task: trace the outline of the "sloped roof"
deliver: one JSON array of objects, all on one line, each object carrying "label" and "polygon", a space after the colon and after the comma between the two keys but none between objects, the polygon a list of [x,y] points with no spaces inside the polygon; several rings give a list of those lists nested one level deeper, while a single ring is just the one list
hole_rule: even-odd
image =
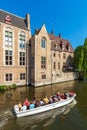
[{"label": "sloped roof", "polygon": [[28,30],[26,23],[26,19],[24,19],[15,15],[5,11],[1,10],[0,11],[0,22],[5,23],[7,22],[5,20],[7,16],[9,16],[11,20],[10,26],[11,25],[25,30]]},{"label": "sloped roof", "polygon": [[74,50],[72,46],[69,41],[62,38],[58,36],[56,36],[53,34],[48,34],[51,41],[51,43],[56,44],[54,43],[58,44],[58,50],[61,50],[62,52],[62,50],[61,45],[64,44],[64,50],[63,51],[67,51],[67,47],[69,46],[70,48],[70,52],[74,52]]}]

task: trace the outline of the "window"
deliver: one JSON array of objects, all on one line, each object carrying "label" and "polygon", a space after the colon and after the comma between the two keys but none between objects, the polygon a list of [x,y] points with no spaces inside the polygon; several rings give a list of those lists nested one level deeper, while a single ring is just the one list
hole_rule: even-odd
[{"label": "window", "polygon": [[65,64],[67,63],[63,62],[63,66],[67,65]]},{"label": "window", "polygon": [[5,64],[8,65],[12,65],[12,51],[6,50],[5,51]]},{"label": "window", "polygon": [[56,55],[54,52],[53,56],[55,57]]},{"label": "window", "polygon": [[42,75],[42,79],[46,79],[46,75]]},{"label": "window", "polygon": [[57,68],[56,67],[56,65],[54,61],[53,63],[53,69]]},{"label": "window", "polygon": [[25,35],[22,31],[21,34],[19,36],[19,45],[21,49],[24,49],[25,47]]},{"label": "window", "polygon": [[63,53],[63,59],[66,59],[66,53]]},{"label": "window", "polygon": [[41,47],[44,48],[46,47],[46,39],[44,38],[42,38],[41,43]]},{"label": "window", "polygon": [[5,81],[12,81],[12,75],[13,74],[9,73],[5,75]]},{"label": "window", "polygon": [[25,52],[20,52],[20,65],[25,65]]},{"label": "window", "polygon": [[41,68],[45,68],[46,70],[46,57],[41,57]]},{"label": "window", "polygon": [[54,44],[54,48],[58,47],[56,46],[58,45]]},{"label": "window", "polygon": [[6,28],[5,33],[5,46],[9,46],[12,47],[13,38],[12,37],[12,32],[10,28]]},{"label": "window", "polygon": [[25,73],[20,73],[20,80],[25,80]]},{"label": "window", "polygon": [[58,61],[58,69],[60,69],[60,63]]}]

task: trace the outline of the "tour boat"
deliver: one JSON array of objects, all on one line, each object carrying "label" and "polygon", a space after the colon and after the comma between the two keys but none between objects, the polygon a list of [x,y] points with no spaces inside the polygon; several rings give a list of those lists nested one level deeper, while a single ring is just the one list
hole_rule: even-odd
[{"label": "tour boat", "polygon": [[28,116],[41,113],[44,112],[54,109],[62,107],[67,105],[71,103],[71,101],[72,103],[75,98],[76,94],[77,93],[71,92],[69,92],[69,94],[70,96],[65,99],[60,100],[60,101],[45,105],[35,108],[26,110],[24,111],[19,110],[18,105],[16,105],[14,106],[14,110],[16,117],[21,117]]}]

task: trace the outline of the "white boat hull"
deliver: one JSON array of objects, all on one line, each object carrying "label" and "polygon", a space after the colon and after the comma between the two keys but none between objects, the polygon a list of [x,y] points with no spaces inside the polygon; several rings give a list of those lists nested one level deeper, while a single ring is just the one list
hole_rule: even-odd
[{"label": "white boat hull", "polygon": [[54,109],[65,106],[66,105],[67,105],[73,101],[75,96],[76,96],[76,94],[72,97],[70,97],[66,99],[64,99],[60,101],[50,104],[49,104],[35,108],[23,111],[19,111],[19,110],[17,105],[14,106],[14,110],[16,117],[21,117],[28,116],[40,113],[48,111]]}]

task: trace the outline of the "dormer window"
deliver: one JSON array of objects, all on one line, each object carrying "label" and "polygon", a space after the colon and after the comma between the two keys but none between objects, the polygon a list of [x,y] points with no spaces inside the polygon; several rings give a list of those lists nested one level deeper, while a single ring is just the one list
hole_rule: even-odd
[{"label": "dormer window", "polygon": [[67,51],[71,52],[70,51],[70,46],[68,42],[66,46]]}]

